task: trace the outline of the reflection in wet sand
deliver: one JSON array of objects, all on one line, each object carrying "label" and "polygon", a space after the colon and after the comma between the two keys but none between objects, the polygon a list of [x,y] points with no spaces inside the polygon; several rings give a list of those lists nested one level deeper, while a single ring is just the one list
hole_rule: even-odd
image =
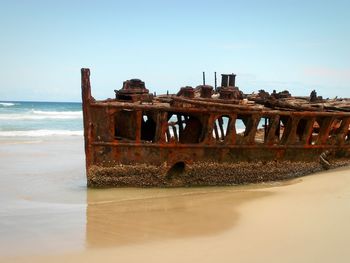
[{"label": "reflection in wet sand", "polygon": [[195,188],[159,189],[86,189],[85,185],[83,152],[83,141],[72,138],[68,140],[56,138],[36,144],[0,144],[1,189],[0,194],[0,262],[60,262],[202,262],[282,262],[316,262],[348,262],[350,255],[348,247],[350,240],[349,220],[350,216],[350,167],[325,172],[287,182],[244,186]]},{"label": "reflection in wet sand", "polygon": [[269,191],[260,191],[238,190],[233,187],[229,188],[162,189],[122,189],[88,190],[87,195],[88,204],[87,209],[86,244],[88,248],[112,246],[116,246],[174,238],[192,237],[217,234],[234,226],[239,217],[237,209],[242,203],[269,195]]}]

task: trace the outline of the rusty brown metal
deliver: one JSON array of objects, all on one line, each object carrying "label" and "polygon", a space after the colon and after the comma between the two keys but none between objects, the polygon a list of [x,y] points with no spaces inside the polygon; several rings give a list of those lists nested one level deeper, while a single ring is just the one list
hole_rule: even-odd
[{"label": "rusty brown metal", "polygon": [[177,92],[177,96],[182,96],[188,98],[194,98],[195,94],[195,93],[194,89],[190,86],[185,86],[187,87],[182,87],[178,93]]},{"label": "rusty brown metal", "polygon": [[207,85],[201,85],[194,89],[188,86],[184,87],[175,95],[167,95],[153,96],[146,87],[145,83],[138,79],[132,79],[124,82],[122,89],[115,91],[116,95],[115,99],[97,101],[91,96],[90,69],[81,69],[82,93],[87,182],[90,187],[105,186],[178,186],[201,185],[221,185],[278,180],[289,178],[317,171],[325,167],[329,168],[349,164],[350,148],[350,101],[346,99],[342,100],[324,100],[319,97],[315,100],[315,92],[311,97],[292,97],[288,91],[268,93],[262,90],[255,94],[243,94],[235,85],[235,74],[222,74],[222,85],[217,91]]},{"label": "rusty brown metal", "polygon": [[200,85],[202,86],[197,86],[196,89],[200,90],[200,97],[203,98],[211,98],[213,94],[213,87],[209,85]]}]

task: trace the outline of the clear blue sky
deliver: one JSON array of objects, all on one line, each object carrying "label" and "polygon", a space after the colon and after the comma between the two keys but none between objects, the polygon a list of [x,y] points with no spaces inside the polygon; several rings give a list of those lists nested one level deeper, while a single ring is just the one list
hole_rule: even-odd
[{"label": "clear blue sky", "polygon": [[116,1],[29,1],[0,1],[0,100],[80,101],[80,67],[91,68],[93,93],[96,98],[114,97],[113,90],[120,88],[124,80],[137,77],[143,79],[150,90],[158,93],[175,92],[183,85],[200,85],[202,71],[206,71],[208,84],[213,84],[213,72],[237,74],[237,85],[245,92],[263,89],[270,91],[288,89],[297,95],[308,95],[312,89],[316,89],[320,95],[350,97],[350,1],[219,1]]}]

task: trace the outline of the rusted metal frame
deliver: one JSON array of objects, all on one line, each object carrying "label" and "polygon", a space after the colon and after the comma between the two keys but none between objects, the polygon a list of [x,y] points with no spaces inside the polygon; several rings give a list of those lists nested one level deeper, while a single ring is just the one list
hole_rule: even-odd
[{"label": "rusted metal frame", "polygon": [[[168,139],[168,143],[175,144],[173,143],[178,143],[178,139],[176,139],[177,137],[176,128],[174,132],[174,125],[171,123],[167,123],[167,127],[166,134]],[[171,132],[172,129],[172,133]],[[171,134],[173,133],[173,135]]]},{"label": "rusted metal frame", "polygon": [[91,163],[93,163],[93,157],[91,149],[91,145],[93,138],[93,124],[91,121],[91,110],[90,105],[94,100],[91,94],[90,74],[90,70],[88,69],[82,68],[81,71],[81,77],[82,99],[83,121],[84,130],[85,146],[85,155],[86,169],[87,171]]},{"label": "rusted metal frame", "polygon": [[173,132],[173,136],[175,140],[176,144],[177,143],[179,142],[179,138],[177,133],[177,129],[176,129],[175,125],[172,125],[171,127]]},{"label": "rusted metal frame", "polygon": [[[109,115],[115,113],[117,109],[114,107],[112,107],[109,105],[105,107],[108,114]],[[138,141],[140,141],[141,131],[141,126],[138,129],[139,132],[136,132]],[[142,112],[137,110],[138,114],[137,120],[143,121],[141,120],[142,116]],[[217,130],[216,129],[216,135],[218,139],[220,137]],[[176,139],[177,135],[174,131],[174,136],[176,141],[179,139]],[[307,142],[307,140],[305,140],[305,136],[304,135],[303,142]],[[92,129],[90,129],[90,134],[92,131]],[[111,135],[113,132],[114,131],[111,131]],[[346,136],[345,134],[344,138]],[[90,127],[92,126],[91,124]],[[109,126],[111,127],[110,124]],[[223,132],[222,135],[224,134]],[[164,140],[165,142],[165,137]],[[87,112],[86,110],[85,112]],[[141,125],[141,121],[140,124]],[[91,137],[90,135],[89,137]]]},{"label": "rusted metal frame", "polygon": [[330,131],[332,127],[333,121],[337,118],[332,116],[333,117],[327,117],[323,119],[321,123],[319,123],[320,127],[320,129],[316,143],[316,144],[323,145],[325,144],[329,136]]},{"label": "rusted metal frame", "polygon": [[[235,144],[229,145],[215,144],[179,144],[173,145],[169,144],[151,143],[153,144],[145,143],[146,144],[131,142],[132,143],[118,142],[112,141],[114,142],[94,142],[90,144],[95,147],[102,146],[110,146],[119,147],[117,146],[126,147],[142,147],[165,148],[218,148],[222,149],[223,147],[228,149],[232,148],[251,149],[266,149],[279,150],[298,149],[305,148],[305,146],[300,144],[284,145],[273,145],[255,144],[249,145]],[[310,145],[307,149],[343,149],[350,150],[350,144],[345,144],[341,146],[335,145]]]},{"label": "rusted metal frame", "polygon": [[291,129],[289,135],[286,140],[286,144],[295,144],[297,141],[297,130],[299,123],[301,119],[301,117],[299,116],[293,116],[292,114],[292,122]]},{"label": "rusted metal frame", "polygon": [[276,135],[278,139],[279,142],[281,138],[281,120],[278,122],[278,126],[276,131]]},{"label": "rusted metal frame", "polygon": [[270,124],[269,123],[269,119],[266,117],[261,117],[264,118],[264,137],[263,139],[265,144],[267,138],[268,130]]},{"label": "rusted metal frame", "polygon": [[227,137],[228,128],[227,126],[226,133],[223,127],[223,118],[222,120],[223,114],[221,114],[215,113],[211,115],[213,119],[214,120],[212,124],[213,128],[211,133],[213,133],[214,131],[216,141],[221,143],[225,143],[226,135]]},{"label": "rusted metal frame", "polygon": [[213,125],[214,129],[214,132],[216,141],[220,141],[220,138],[217,125],[216,122],[216,120],[215,120]]},{"label": "rusted metal frame", "polygon": [[223,141],[224,140],[227,133],[227,129],[226,131],[224,131],[223,124],[223,119],[221,115],[217,120],[218,120],[219,128],[221,134],[220,139],[221,140]]},{"label": "rusted metal frame", "polygon": [[227,129],[227,133],[224,141],[225,145],[230,144],[235,144],[236,142],[236,124],[237,114],[230,114],[229,117],[229,121]]},{"label": "rusted metal frame", "polygon": [[[178,101],[187,103],[195,105],[204,106],[208,107],[209,106],[213,106],[217,108],[223,107],[233,109],[240,109],[244,111],[247,110],[251,110],[250,106],[237,105],[233,104],[223,104],[219,102],[213,102],[194,100],[188,99],[180,97],[175,97],[175,96],[171,98],[175,101]],[[256,111],[260,111],[262,109],[257,108]]]},{"label": "rusted metal frame", "polygon": [[255,138],[259,122],[260,122],[261,116],[260,114],[253,114],[248,117],[248,122],[246,128],[245,135],[243,138],[242,144],[254,144],[255,142]]},{"label": "rusted metal frame", "polygon": [[166,110],[165,113],[166,111],[166,118],[167,118],[165,122],[165,129],[166,127],[164,134],[166,135],[167,139],[167,143],[173,144],[178,142],[175,141],[174,135],[173,137],[171,134],[170,129],[172,129],[172,122],[170,122],[171,117],[175,114],[171,113],[170,115],[170,111]]},{"label": "rusted metal frame", "polygon": [[[337,118],[350,117],[350,113],[346,112],[337,113],[331,112],[296,112],[276,110],[252,110],[242,111],[237,108],[234,112],[238,114],[246,115],[249,114],[254,114],[258,113],[265,116],[273,116],[277,114],[281,116],[289,116],[293,113],[294,116],[309,117],[322,117],[333,116]],[[91,107],[105,107],[108,105],[111,107],[119,108],[132,109],[138,109],[151,110],[166,111],[183,113],[184,109],[181,107],[161,106],[157,106],[156,104],[151,105],[147,104],[119,103],[112,103],[91,103]],[[232,113],[232,109],[224,108],[219,109],[214,107],[202,107],[198,108],[192,107],[194,108],[186,108],[186,112],[191,113],[204,113],[219,112],[224,115],[229,115],[227,114]]]},{"label": "rusted metal frame", "polygon": [[[176,127],[174,126],[179,123],[177,122],[169,122],[172,116],[176,115],[176,114],[172,112],[167,110],[167,116],[168,120],[166,121],[166,125],[167,129],[165,133],[167,135],[168,139],[168,143],[172,144],[176,144],[179,143],[179,138]],[[173,135],[171,135],[170,130],[172,130]],[[171,113],[171,115],[168,114]],[[182,113],[183,115],[183,112]]]},{"label": "rusted metal frame", "polygon": [[[278,144],[280,140],[278,136],[278,134],[276,134],[277,128],[279,131],[280,127],[280,117],[279,115],[275,115],[269,119],[269,125],[265,141],[264,143],[268,145],[277,144]],[[276,140],[277,137],[277,142]]]},{"label": "rusted metal frame", "polygon": [[140,110],[136,110],[136,122],[135,141],[136,143],[140,143],[141,141],[141,134],[142,118],[142,111]]},{"label": "rusted metal frame", "polygon": [[335,143],[339,145],[341,145],[345,143],[345,138],[349,131],[350,119],[350,118],[343,118],[340,126],[337,130],[336,132],[336,136]]},{"label": "rusted metal frame", "polygon": [[266,106],[270,108],[277,109],[299,111],[307,111],[316,112],[320,110],[321,109],[309,106],[301,105],[297,105],[290,103],[286,101],[276,100],[257,99],[253,99],[254,102],[255,100],[255,103],[263,105],[266,107]]},{"label": "rusted metal frame", "polygon": [[199,143],[203,143],[204,138],[206,138],[206,133],[208,122],[209,115],[200,115],[202,116],[198,116],[200,117],[198,118],[202,126],[201,128],[201,132],[199,137],[200,141]]},{"label": "rusted metal frame", "polygon": [[214,126],[216,118],[216,115],[214,114],[209,114],[209,117],[207,121],[207,125],[205,125],[206,129],[204,133],[204,137],[203,144],[212,144],[214,140],[213,135]]},{"label": "rusted metal frame", "polygon": [[195,100],[197,101],[213,103],[219,103],[221,105],[238,105],[240,101],[239,99],[234,99],[224,100],[220,99],[220,100],[209,98],[196,97]]},{"label": "rusted metal frame", "polygon": [[167,129],[167,112],[161,111],[157,113],[157,120],[156,129],[155,142],[164,143],[166,142],[166,138],[165,137]]},{"label": "rusted metal frame", "polygon": [[[292,118],[290,114],[287,122],[287,123],[284,127],[283,133],[280,140],[280,144],[282,144],[282,145],[286,144],[286,141],[288,137],[289,131],[290,133],[292,122]],[[281,121],[282,123],[282,120]]]},{"label": "rusted metal frame", "polygon": [[302,116],[296,116],[293,114],[291,114],[284,131],[280,142],[282,144],[295,144],[296,142],[297,133],[296,133],[299,121],[300,121],[301,117]]},{"label": "rusted metal frame", "polygon": [[[321,113],[315,112],[317,113],[312,112],[311,115],[308,111],[306,115],[317,116],[326,116],[330,114]],[[116,105],[108,103],[103,106],[110,109],[121,108],[127,108],[125,107],[116,107]],[[140,107],[140,109],[146,109],[150,110],[150,109],[154,110],[158,110],[160,108],[156,107]],[[272,115],[277,111],[266,111],[266,115]],[[294,117],[295,116],[299,115],[304,116],[303,112],[299,112],[301,113],[293,113]],[[175,107],[173,110],[175,112],[183,112],[183,109],[178,109],[178,111]],[[348,116],[348,114],[340,113],[342,114],[338,114],[335,116]],[[203,109],[201,109],[198,111],[204,113]],[[189,113],[193,110],[189,109]],[[330,117],[332,114],[334,117],[334,113],[331,113]],[[169,110],[169,107],[166,107],[167,110]],[[287,114],[288,115],[290,115],[289,111]],[[96,105],[96,103],[91,104],[94,105]],[[283,115],[287,115],[284,112]],[[243,112],[246,114],[247,114],[247,112]],[[222,114],[225,114],[223,111]],[[89,118],[84,118],[87,119]],[[135,106],[134,104],[133,106]],[[143,106],[145,106],[144,104]],[[87,112],[86,110],[85,112]],[[256,113],[255,111],[254,113]],[[84,130],[86,130],[85,128]]]},{"label": "rusted metal frame", "polygon": [[106,123],[107,129],[108,127],[108,132],[110,140],[115,140],[115,121],[113,117],[114,113],[115,115],[116,110],[112,108],[108,107],[105,109],[105,113],[107,117]]},{"label": "rusted metal frame", "polygon": [[180,114],[176,114],[177,118],[177,122],[179,127],[179,134],[181,134],[181,132],[182,132],[184,128],[183,126],[182,115]]},{"label": "rusted metal frame", "polygon": [[166,131],[167,142],[170,143],[171,143],[171,137],[172,139],[169,129],[168,125]]},{"label": "rusted metal frame", "polygon": [[114,141],[116,141],[115,127],[116,125],[115,120],[115,116],[119,110],[116,110],[118,109],[108,107],[108,111],[109,125],[109,131]]},{"label": "rusted metal frame", "polygon": [[301,140],[301,144],[306,145],[311,145],[311,141],[313,130],[314,124],[316,120],[316,118],[314,117],[310,118],[308,118],[307,121],[303,134]]},{"label": "rusted metal frame", "polygon": [[[350,118],[344,118],[343,121],[344,121],[344,125],[343,126],[343,122],[339,129],[340,132],[339,133],[337,136],[338,144],[349,143],[350,122]],[[348,135],[348,137],[346,140],[346,136]]]},{"label": "rusted metal frame", "polygon": [[329,134],[327,140],[327,144],[336,144],[336,137],[338,136],[336,136],[339,131],[340,125],[336,128],[338,124],[339,120],[340,121],[342,120],[338,118],[335,118],[330,125],[330,129]]},{"label": "rusted metal frame", "polygon": [[[86,157],[86,159],[87,169],[89,165],[95,162],[95,153],[93,152],[91,144],[94,138],[94,125],[93,123],[89,121],[88,124],[87,135],[89,139],[87,147],[87,150],[85,155]],[[85,132],[84,133],[85,135]]]}]

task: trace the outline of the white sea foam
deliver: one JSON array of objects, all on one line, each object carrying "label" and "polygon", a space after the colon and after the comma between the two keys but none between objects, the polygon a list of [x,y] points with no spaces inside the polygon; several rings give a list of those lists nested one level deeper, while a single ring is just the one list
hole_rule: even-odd
[{"label": "white sea foam", "polygon": [[82,111],[39,111],[31,110],[31,111],[21,114],[18,113],[0,114],[0,120],[35,120],[54,119],[81,119],[82,117]]},{"label": "white sea foam", "polygon": [[54,116],[58,115],[71,116],[77,116],[81,117],[82,115],[82,111],[46,111],[32,110],[31,113],[39,115],[43,115]]},{"label": "white sea foam", "polygon": [[62,130],[46,130],[40,129],[42,130],[38,130],[18,131],[0,131],[0,137],[34,137],[53,136],[80,136],[84,135],[82,130],[78,131]]},{"label": "white sea foam", "polygon": [[0,102],[0,106],[7,107],[13,106],[17,104],[16,103],[4,102]]}]

